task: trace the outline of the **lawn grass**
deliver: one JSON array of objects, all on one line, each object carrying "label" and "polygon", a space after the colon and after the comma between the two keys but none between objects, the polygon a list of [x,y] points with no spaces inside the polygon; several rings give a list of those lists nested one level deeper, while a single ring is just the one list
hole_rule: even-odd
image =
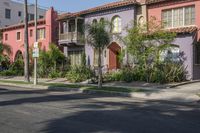
[{"label": "lawn grass", "polygon": [[[68,89],[78,88],[82,90],[90,90],[97,91],[112,92],[119,92],[126,93],[141,92],[145,92],[149,90],[141,89],[133,88],[117,87],[103,87],[99,89],[97,86],[83,85],[72,84],[56,83],[38,83],[38,85],[47,86],[49,86],[49,88],[53,87],[57,88],[55,87],[62,87]],[[28,83],[24,81],[12,81],[4,80],[0,80],[0,82],[5,83],[21,84],[29,85],[33,84],[32,82]]]},{"label": "lawn grass", "polygon": [[4,80],[0,80],[0,82],[4,83],[8,83],[19,84],[34,84],[32,82],[28,82],[30,83],[23,81],[14,81]]},{"label": "lawn grass", "polygon": [[103,91],[107,92],[105,91],[110,92],[121,92],[126,93],[139,92],[143,92],[148,91],[143,89],[130,88],[116,87],[105,87],[99,88],[94,86],[90,86],[88,87],[83,87],[83,90],[92,90]]},{"label": "lawn grass", "polygon": [[[74,84],[70,84],[56,83],[43,83],[39,82],[38,85],[46,86],[55,87],[61,87],[74,88],[78,88],[82,87],[82,86]],[[5,83],[21,84],[30,85],[34,83],[32,82],[28,82],[30,83],[23,81],[12,81],[4,80],[0,80],[0,82]]]}]

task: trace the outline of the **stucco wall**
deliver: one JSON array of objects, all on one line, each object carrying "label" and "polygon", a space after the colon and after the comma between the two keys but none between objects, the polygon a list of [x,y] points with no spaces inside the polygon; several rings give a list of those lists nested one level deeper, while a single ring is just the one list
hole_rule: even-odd
[{"label": "stucco wall", "polygon": [[[177,2],[177,0],[175,1],[170,1],[166,3],[167,2],[160,4],[150,5],[147,7],[148,19],[149,21],[151,17],[155,17],[158,21],[161,21],[162,17],[162,10],[171,9],[175,8],[188,6],[195,5],[195,24],[199,29],[200,27],[200,1],[198,0],[192,0],[184,2],[183,1]],[[200,37],[200,30],[198,33],[198,41]]]},{"label": "stucco wall", "polygon": [[[22,3],[11,1],[13,0],[0,0],[0,27],[4,27],[6,25],[11,25],[19,23],[24,20],[24,7]],[[6,19],[5,16],[5,9],[11,9],[11,19]],[[42,15],[43,16],[45,17],[45,14],[46,10],[44,9],[38,8],[38,16]],[[28,13],[34,14],[34,5],[29,5],[28,8]],[[18,16],[18,12],[21,11],[21,17]]]},{"label": "stucco wall", "polygon": [[187,77],[189,80],[193,78],[193,55],[194,57],[193,52],[193,41],[194,43],[193,36],[191,35],[180,35],[175,39],[176,40],[172,43],[178,45],[180,49],[180,52],[183,52],[184,54],[185,59],[184,64],[186,68],[187,66],[187,69],[186,69],[188,72],[188,77]]}]

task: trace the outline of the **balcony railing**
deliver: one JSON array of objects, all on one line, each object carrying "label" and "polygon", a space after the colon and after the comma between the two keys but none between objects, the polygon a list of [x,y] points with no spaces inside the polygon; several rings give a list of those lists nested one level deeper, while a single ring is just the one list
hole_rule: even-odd
[{"label": "balcony railing", "polygon": [[61,34],[60,33],[59,38],[60,41],[65,41],[69,43],[83,43],[84,41],[84,34],[82,34],[79,32],[69,32]]}]

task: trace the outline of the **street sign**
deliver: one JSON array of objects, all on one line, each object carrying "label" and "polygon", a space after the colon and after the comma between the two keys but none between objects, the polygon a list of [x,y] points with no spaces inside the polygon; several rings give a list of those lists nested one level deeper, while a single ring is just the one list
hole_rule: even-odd
[{"label": "street sign", "polygon": [[33,58],[38,58],[39,56],[39,48],[34,48],[33,51],[33,55],[32,53]]},{"label": "street sign", "polygon": [[35,42],[34,44],[34,48],[38,48],[38,42]]}]

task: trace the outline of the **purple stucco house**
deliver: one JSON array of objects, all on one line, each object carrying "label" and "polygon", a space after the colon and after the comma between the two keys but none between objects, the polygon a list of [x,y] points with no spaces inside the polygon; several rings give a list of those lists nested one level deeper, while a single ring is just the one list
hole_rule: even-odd
[{"label": "purple stucco house", "polygon": [[188,73],[187,78],[189,80],[200,79],[200,51],[199,40],[200,36],[199,32],[200,24],[200,0],[176,0],[172,1],[166,0],[123,0],[111,3],[78,12],[72,13],[65,13],[60,15],[58,19],[59,23],[59,44],[64,46],[64,52],[67,57],[69,57],[72,65],[77,65],[81,63],[81,56],[85,51],[86,55],[87,65],[93,67],[97,66],[97,51],[87,43],[86,39],[82,39],[87,37],[87,33],[84,33],[84,25],[86,24],[95,22],[103,20],[107,20],[113,23],[112,36],[112,40],[108,47],[104,49],[102,57],[102,64],[104,71],[115,70],[120,68],[120,66],[128,61],[128,54],[125,54],[121,63],[119,60],[118,55],[122,50],[126,48],[125,44],[116,37],[116,35],[124,37],[127,33],[125,28],[132,26],[133,21],[140,24],[148,22],[152,16],[156,18],[159,22],[167,21],[166,29],[177,33],[177,36],[173,43],[177,48],[173,50],[175,55],[178,52],[184,53],[184,57],[185,59],[184,64]]},{"label": "purple stucco house", "polygon": [[[88,43],[81,40],[82,38],[87,36],[87,33],[84,34],[83,30],[84,24],[89,24],[97,21],[106,20],[112,22],[114,27],[113,26],[112,33],[113,33],[112,40],[109,46],[104,49],[102,59],[102,65],[105,71],[109,70],[118,69],[123,62],[119,62],[117,57],[121,50],[126,47],[115,35],[122,36],[122,37],[126,35],[126,28],[132,25],[133,22],[143,16],[141,20],[146,21],[146,11],[145,6],[135,0],[130,0],[128,1],[121,1],[110,3],[97,7],[82,11],[74,13],[67,13],[60,15],[59,19],[60,25],[60,33],[59,44],[64,46],[64,51],[65,55],[69,57],[72,65],[76,65],[80,64],[81,55],[84,51],[86,54],[87,64],[93,67],[97,66],[97,54],[96,50],[92,47]],[[125,61],[127,57],[125,55],[124,60]],[[140,10],[138,13],[138,7]]]}]

